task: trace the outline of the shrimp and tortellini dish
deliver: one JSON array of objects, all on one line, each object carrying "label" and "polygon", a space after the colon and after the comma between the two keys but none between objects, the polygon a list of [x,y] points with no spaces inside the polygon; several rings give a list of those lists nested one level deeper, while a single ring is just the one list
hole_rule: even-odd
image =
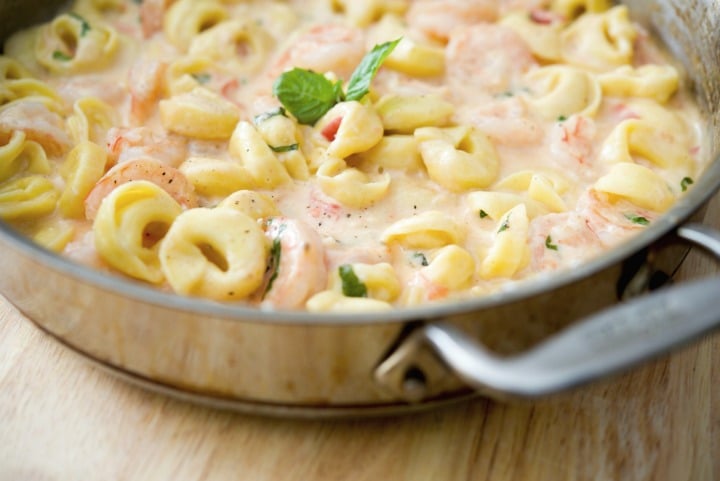
[{"label": "shrimp and tortellini dish", "polygon": [[518,282],[577,266],[647,228],[689,189],[704,167],[699,113],[684,88],[682,74],[642,27],[633,22],[626,7],[607,0],[77,0],[50,21],[16,33],[6,41],[0,60],[0,219],[44,247],[87,266],[183,295],[273,309],[337,312],[378,311],[486,295],[515,286]]}]

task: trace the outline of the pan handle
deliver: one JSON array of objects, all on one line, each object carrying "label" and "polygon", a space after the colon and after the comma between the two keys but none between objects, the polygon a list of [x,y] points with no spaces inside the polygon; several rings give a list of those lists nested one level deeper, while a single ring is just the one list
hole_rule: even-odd
[{"label": "pan handle", "polygon": [[[625,369],[687,343],[720,327],[720,311],[718,300],[720,293],[720,277],[715,276],[659,290],[592,315],[530,350],[515,357],[501,358],[491,353],[460,330],[447,323],[429,324],[412,333],[394,353],[379,365],[375,372],[376,380],[382,384],[401,379],[400,386],[395,381],[395,391],[400,390],[406,399],[417,400],[422,398],[424,375],[408,362],[410,354],[426,347],[462,381],[479,392],[497,397],[535,397],[567,389]],[[702,225],[686,225],[677,231],[678,237],[706,249],[720,261],[720,233]],[[398,377],[399,368],[404,374]]]}]

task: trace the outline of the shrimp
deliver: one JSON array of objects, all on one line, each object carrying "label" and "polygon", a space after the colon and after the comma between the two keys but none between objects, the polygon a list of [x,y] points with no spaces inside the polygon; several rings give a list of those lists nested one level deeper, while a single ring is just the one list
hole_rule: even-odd
[{"label": "shrimp", "polygon": [[531,266],[534,271],[551,271],[566,267],[570,267],[601,253],[603,249],[600,239],[590,227],[583,216],[575,212],[568,212],[557,214],[550,214],[538,217],[532,220],[529,227],[529,241],[531,256]]},{"label": "shrimp", "polygon": [[280,309],[296,309],[303,308],[306,302],[312,295],[325,289],[328,281],[328,270],[323,243],[319,234],[301,221],[279,217],[268,220],[266,234],[273,243],[273,251],[276,264],[270,266],[266,283],[262,290],[263,296],[261,304]]},{"label": "shrimp", "polygon": [[543,138],[543,130],[530,116],[526,105],[522,98],[514,97],[503,97],[499,98],[489,98],[478,105],[463,106],[458,109],[457,116],[461,123],[468,123],[476,126],[493,140],[500,144],[515,145],[530,145],[537,144]]},{"label": "shrimp", "polygon": [[181,172],[174,168],[153,159],[146,158],[120,163],[112,168],[98,181],[85,200],[85,213],[87,219],[94,220],[101,203],[104,198],[118,186],[136,180],[146,180],[154,183],[170,194],[179,204],[188,209],[198,207],[198,201],[193,186]]},{"label": "shrimp", "polygon": [[293,67],[303,68],[322,73],[332,72],[342,78],[348,79],[365,54],[365,40],[363,32],[359,29],[338,25],[319,25],[312,28],[298,38],[293,40],[290,47],[284,52],[271,68],[269,74],[273,79],[286,70]]},{"label": "shrimp", "polygon": [[125,90],[117,81],[108,81],[98,76],[92,75],[85,75],[87,76],[77,77],[63,78],[63,82],[57,84],[56,88],[57,92],[67,104],[72,105],[78,100],[88,97],[92,97],[97,98],[111,105],[117,105],[123,103],[127,97]]},{"label": "shrimp", "polygon": [[162,92],[164,76],[167,64],[156,60],[139,60],[130,68],[128,76],[128,87],[130,94],[130,112],[132,121],[136,123],[142,123],[149,117],[157,105],[157,101]]},{"label": "shrimp", "polygon": [[453,31],[450,37],[446,52],[447,64],[447,81],[455,89],[466,92],[470,89],[491,94],[497,94],[508,91],[528,70],[537,65],[529,48],[522,38],[509,27],[493,24],[480,24]]},{"label": "shrimp", "polygon": [[177,167],[187,158],[187,141],[184,137],[172,134],[154,132],[148,127],[138,127],[136,128],[113,128],[108,131],[107,138],[107,149],[111,163],[122,163],[134,159],[151,157],[169,166]]},{"label": "shrimp", "polygon": [[72,141],[64,129],[64,122],[60,115],[52,111],[43,103],[34,101],[19,101],[9,105],[0,112],[0,136],[7,137],[11,136],[14,131],[18,130],[24,132],[28,141],[34,141],[40,144],[50,156],[59,156],[68,151],[72,145]]},{"label": "shrimp", "polygon": [[587,176],[589,180],[595,175],[589,167],[593,157],[593,143],[596,133],[595,122],[590,118],[579,115],[575,115],[566,120],[555,124],[552,128],[550,135],[550,150],[554,155],[554,159],[560,163],[564,169]]},{"label": "shrimp", "polygon": [[418,31],[431,38],[447,42],[453,31],[460,27],[469,26],[484,22],[494,22],[498,16],[497,2],[493,0],[422,0],[413,2],[407,14],[407,21],[410,28]]},{"label": "shrimp", "polygon": [[639,207],[625,200],[618,200],[612,199],[606,194],[598,192],[593,189],[590,189],[578,199],[577,210],[585,219],[588,228],[594,232],[605,247],[612,247],[635,234],[658,217],[657,213]]}]

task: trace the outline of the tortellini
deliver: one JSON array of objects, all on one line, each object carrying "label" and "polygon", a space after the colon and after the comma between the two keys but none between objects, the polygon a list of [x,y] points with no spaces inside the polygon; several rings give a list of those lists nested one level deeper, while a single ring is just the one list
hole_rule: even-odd
[{"label": "tortellini", "polygon": [[35,49],[35,54],[38,62],[51,71],[60,73],[83,72],[100,69],[109,63],[114,57],[119,47],[119,41],[117,33],[109,27],[98,23],[91,24],[85,19],[76,14],[71,13],[58,16],[51,22],[40,30]]},{"label": "tortellini", "polygon": [[345,205],[356,208],[368,207],[381,200],[386,194],[390,187],[391,179],[388,174],[383,174],[378,180],[373,180],[360,170],[353,168],[348,168],[344,161],[334,158],[328,158],[320,167],[317,172],[318,181],[324,193]]},{"label": "tortellini", "polygon": [[94,220],[93,227],[95,246],[101,257],[110,265],[119,271],[131,277],[155,284],[161,283],[165,278],[158,254],[160,243],[170,226],[181,213],[183,209],[169,194],[152,182],[141,180],[126,183],[114,189],[102,202]]},{"label": "tortellini", "polygon": [[634,51],[633,46],[637,33],[629,18],[627,6],[617,6],[603,13],[590,13],[582,16],[563,32],[562,39],[562,57],[565,62],[580,67],[599,72],[607,71],[624,65],[628,65],[632,62]]},{"label": "tortellini", "polygon": [[65,187],[59,200],[59,206],[63,214],[69,218],[75,218],[84,217],[85,213],[84,200],[104,173],[107,160],[107,154],[103,148],[89,141],[85,141],[76,146],[68,155],[61,169],[65,179]]},{"label": "tortellini", "polygon": [[274,40],[265,29],[250,20],[229,20],[220,23],[200,33],[192,39],[188,51],[189,55],[194,57],[210,59],[217,62],[230,63],[236,71],[251,73],[258,71],[268,57]]},{"label": "tortellini", "polygon": [[212,28],[228,18],[228,12],[221,3],[215,0],[179,0],[172,4],[165,15],[163,23],[163,29],[169,41],[182,51],[186,51],[192,42],[199,34]]},{"label": "tortellini", "polygon": [[499,158],[491,141],[475,127],[460,127],[449,133],[424,129],[415,136],[420,138],[419,148],[422,158],[431,179],[447,189],[456,192],[460,192],[474,188],[483,188],[489,186],[496,179],[499,168]]},{"label": "tortellini", "polygon": [[532,90],[529,103],[535,112],[549,120],[569,117],[574,114],[592,117],[598,112],[602,99],[602,89],[595,76],[581,69],[560,65],[554,65],[535,70],[528,74],[527,78]]},{"label": "tortellini", "polygon": [[344,159],[350,155],[367,151],[379,143],[382,139],[384,130],[382,121],[373,108],[355,101],[339,103],[325,114],[316,124],[315,129],[323,138],[329,140],[326,153],[330,156]]},{"label": "tortellini", "polygon": [[648,97],[662,103],[667,102],[672,95],[679,89],[679,74],[676,68],[669,65],[645,65],[640,67],[623,66],[599,76],[599,81],[605,94],[617,96],[636,97]]},{"label": "tortellini", "polygon": [[527,265],[529,258],[529,248],[527,244],[529,221],[524,204],[520,204],[506,213],[498,223],[494,241],[487,254],[480,265],[480,276],[487,279],[498,277],[510,278]]},{"label": "tortellini", "polygon": [[239,211],[225,208],[215,209],[198,208],[189,210],[180,215],[172,224],[160,246],[159,258],[168,281],[175,291],[187,295],[200,296],[218,300],[244,299],[255,291],[261,286],[266,268],[266,257],[269,251],[268,242],[259,226],[255,220]]},{"label": "tortellini", "polygon": [[464,239],[465,235],[460,225],[439,211],[428,211],[418,215],[401,220],[393,224],[384,231],[381,238],[384,243],[397,243],[407,248],[428,249],[443,247],[452,244],[458,244]]},{"label": "tortellini", "polygon": [[58,193],[51,181],[40,175],[29,175],[0,185],[0,219],[7,220],[29,220],[41,218],[53,212],[56,207]]},{"label": "tortellini", "polygon": [[160,101],[159,105],[161,120],[164,127],[171,132],[190,137],[207,140],[227,140],[232,134],[240,118],[240,111],[234,104],[209,90],[202,87],[198,87],[189,92]]},{"label": "tortellini", "polygon": [[253,180],[255,186],[271,189],[290,182],[291,178],[287,170],[253,125],[242,120],[237,125],[230,139],[229,148],[230,154],[237,159],[250,175]]},{"label": "tortellini", "polygon": [[430,94],[426,95],[408,96],[391,95],[381,98],[375,106],[379,114],[385,130],[397,133],[412,133],[417,129],[423,127],[443,127],[448,125],[454,110],[453,105],[438,95]]},{"label": "tortellini", "polygon": [[640,207],[660,212],[667,210],[675,202],[675,196],[664,179],[647,167],[632,163],[619,163],[612,166],[610,172],[596,182],[594,188],[598,191],[626,199]]}]

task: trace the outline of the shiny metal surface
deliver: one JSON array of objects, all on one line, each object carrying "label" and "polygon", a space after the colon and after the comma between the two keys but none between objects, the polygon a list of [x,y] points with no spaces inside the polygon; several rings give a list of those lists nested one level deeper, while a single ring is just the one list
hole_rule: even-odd
[{"label": "shiny metal surface", "polygon": [[[148,383],[199,398],[221,400],[224,406],[275,406],[282,415],[299,410],[321,414],[350,407],[356,412],[377,407],[400,409],[410,406],[404,396],[383,389],[371,376],[377,366],[419,325],[444,322],[500,354],[513,354],[534,345],[569,324],[617,302],[638,271],[673,270],[681,253],[661,254],[654,247],[700,209],[720,186],[720,162],[715,161],[686,197],[636,239],[581,267],[545,280],[521,284],[517,289],[461,303],[400,310],[384,315],[314,315],[306,313],[258,311],[247,307],[186,298],[160,292],[122,278],[104,275],[73,263],[41,249],[0,222],[0,292],[38,325],[87,356]],[[716,156],[720,149],[720,11],[715,0],[634,0],[626,2],[652,26],[686,65],[690,82],[707,114],[708,155]],[[436,377],[421,400],[428,403],[468,394],[468,388],[459,377],[451,375],[430,355],[422,372]],[[0,1],[1,18],[17,20],[17,2]],[[42,6],[65,2],[37,2]],[[3,32],[23,26],[18,23]]]},{"label": "shiny metal surface", "polygon": [[[535,397],[571,388],[628,368],[720,328],[720,312],[717,308],[717,297],[720,290],[720,277],[714,277],[664,289],[605,310],[572,326],[536,347],[517,356],[502,358],[493,354],[450,324],[436,323],[417,330],[397,351],[377,368],[376,379],[401,396],[407,397],[404,381],[411,369],[416,370],[414,376],[418,378],[418,352],[427,347],[442,360],[449,370],[478,392],[497,397],[517,396],[524,397]],[[692,242],[711,253],[720,261],[720,233],[698,225],[690,225],[678,229],[678,237]]]}]

